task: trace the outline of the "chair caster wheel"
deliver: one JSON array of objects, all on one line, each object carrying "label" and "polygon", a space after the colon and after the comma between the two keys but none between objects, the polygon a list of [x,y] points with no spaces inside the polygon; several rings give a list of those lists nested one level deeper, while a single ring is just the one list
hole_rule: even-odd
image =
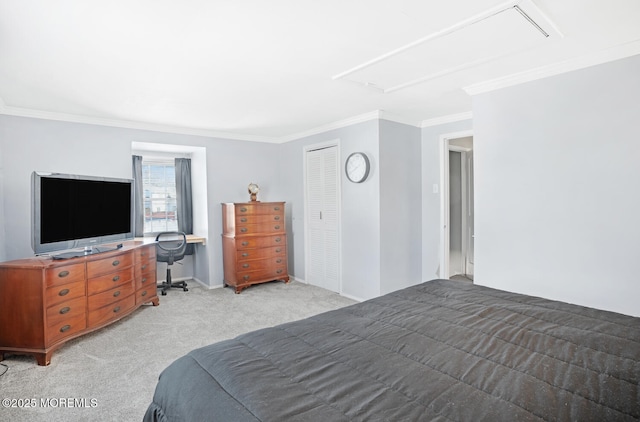
[{"label": "chair caster wheel", "polygon": [[183,291],[187,292],[185,291],[188,291],[188,288],[184,287],[183,290]]},{"label": "chair caster wheel", "polygon": [[164,297],[167,293],[166,291],[162,291],[161,293]]}]

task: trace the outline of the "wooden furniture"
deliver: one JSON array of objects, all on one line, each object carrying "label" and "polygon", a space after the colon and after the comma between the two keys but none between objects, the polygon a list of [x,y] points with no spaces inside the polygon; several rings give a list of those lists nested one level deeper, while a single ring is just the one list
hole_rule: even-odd
[{"label": "wooden furniture", "polygon": [[285,202],[256,202],[242,203],[222,203],[223,225],[222,241],[223,245],[224,284],[235,287],[235,293],[239,293],[244,289],[254,284],[277,280],[289,281],[287,262],[287,240],[284,215]]},{"label": "wooden furniture", "polygon": [[41,257],[17,260],[0,263],[0,361],[6,353],[33,354],[39,365],[49,365],[53,351],[67,341],[110,324],[129,314],[143,304],[151,302],[156,307],[159,303],[156,291],[156,262],[155,245],[132,241],[124,243],[122,248],[114,251],[63,260]]}]

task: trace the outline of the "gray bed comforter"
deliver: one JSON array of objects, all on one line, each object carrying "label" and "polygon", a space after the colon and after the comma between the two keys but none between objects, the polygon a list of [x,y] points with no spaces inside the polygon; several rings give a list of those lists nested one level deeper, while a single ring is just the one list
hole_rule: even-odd
[{"label": "gray bed comforter", "polygon": [[447,280],[434,280],[361,303],[299,321],[257,331],[195,350],[171,364],[161,375],[154,396],[145,416],[146,421],[400,421],[523,421],[536,420],[565,421],[622,421],[640,419],[640,319],[613,313]]}]

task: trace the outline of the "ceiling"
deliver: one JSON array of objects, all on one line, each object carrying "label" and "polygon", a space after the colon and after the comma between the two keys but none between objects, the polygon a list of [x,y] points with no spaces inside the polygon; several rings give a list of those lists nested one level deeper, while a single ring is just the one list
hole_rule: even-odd
[{"label": "ceiling", "polygon": [[516,0],[508,2],[493,0],[217,0],[56,0],[0,0],[0,113],[99,124],[273,142],[281,142],[345,123],[378,116],[419,126],[471,116],[471,94],[640,53],[640,0]]}]

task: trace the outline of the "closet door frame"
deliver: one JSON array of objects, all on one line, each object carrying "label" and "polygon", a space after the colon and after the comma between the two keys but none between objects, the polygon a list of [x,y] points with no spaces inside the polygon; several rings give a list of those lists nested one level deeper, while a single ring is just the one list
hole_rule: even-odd
[{"label": "closet door frame", "polygon": [[342,293],[342,252],[341,247],[342,243],[341,238],[341,196],[342,172],[342,161],[340,151],[340,139],[334,139],[328,141],[306,145],[303,149],[303,180],[304,202],[304,229],[305,283],[310,284],[309,279],[310,258],[309,237],[309,217],[308,200],[307,173],[307,153],[312,151],[334,147],[336,148],[337,182],[336,190],[337,224],[337,246],[338,285],[338,289],[337,293]]}]

